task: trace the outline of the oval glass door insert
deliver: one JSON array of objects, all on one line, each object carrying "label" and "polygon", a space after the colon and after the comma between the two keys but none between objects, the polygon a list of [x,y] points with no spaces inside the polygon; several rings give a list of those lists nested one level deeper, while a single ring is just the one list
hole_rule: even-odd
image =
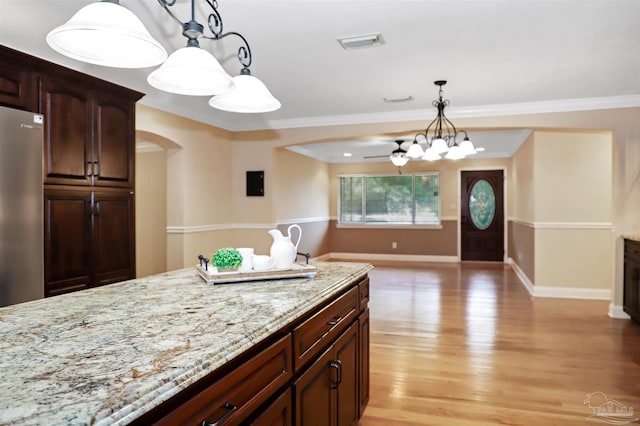
[{"label": "oval glass door insert", "polygon": [[494,220],[496,208],[496,200],[495,193],[490,183],[484,179],[479,179],[473,186],[470,192],[468,203],[469,207],[469,211],[472,222],[476,228],[483,230],[487,229]]}]

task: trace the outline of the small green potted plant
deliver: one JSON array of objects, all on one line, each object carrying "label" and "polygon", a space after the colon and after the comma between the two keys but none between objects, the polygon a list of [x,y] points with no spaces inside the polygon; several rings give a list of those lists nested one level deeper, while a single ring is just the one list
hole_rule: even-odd
[{"label": "small green potted plant", "polygon": [[214,254],[212,258],[212,265],[222,272],[227,272],[231,271],[236,270],[242,262],[242,257],[239,251],[233,248],[219,248]]}]

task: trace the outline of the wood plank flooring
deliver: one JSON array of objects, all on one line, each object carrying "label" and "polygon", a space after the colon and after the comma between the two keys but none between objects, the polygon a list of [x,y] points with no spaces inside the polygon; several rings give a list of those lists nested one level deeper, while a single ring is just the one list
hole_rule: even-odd
[{"label": "wood plank flooring", "polygon": [[[586,425],[605,418],[598,416],[587,419],[595,413],[584,403],[588,394],[600,392],[637,412],[632,418],[640,417],[640,325],[627,320],[612,319],[607,316],[608,302],[564,299],[532,298],[508,265],[485,263],[438,264],[407,265],[378,265],[371,273],[371,396],[360,425]],[[593,397],[593,405],[603,397],[598,394]]]}]

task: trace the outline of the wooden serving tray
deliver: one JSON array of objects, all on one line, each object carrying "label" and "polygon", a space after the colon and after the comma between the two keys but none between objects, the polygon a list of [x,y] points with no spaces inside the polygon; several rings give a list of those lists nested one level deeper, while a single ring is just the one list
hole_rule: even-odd
[{"label": "wooden serving tray", "polygon": [[269,280],[304,277],[308,278],[312,278],[316,275],[317,269],[315,266],[294,263],[290,269],[274,269],[258,271],[244,272],[220,272],[212,274],[204,270],[204,266],[196,265],[196,269],[203,280],[209,285],[229,283],[235,283],[252,281]]}]

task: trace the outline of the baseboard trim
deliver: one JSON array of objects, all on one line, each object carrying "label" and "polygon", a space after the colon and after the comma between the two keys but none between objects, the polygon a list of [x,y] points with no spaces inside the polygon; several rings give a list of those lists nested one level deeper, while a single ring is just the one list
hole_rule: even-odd
[{"label": "baseboard trim", "polygon": [[516,274],[520,281],[531,296],[535,296],[534,291],[534,285],[527,276],[524,272],[519,266],[510,256],[507,260],[507,262],[512,268]]},{"label": "baseboard trim", "polygon": [[607,289],[588,289],[569,287],[560,287],[538,286],[534,286],[534,296],[537,297],[581,299],[598,300],[611,300],[611,291]]},{"label": "baseboard trim", "polygon": [[[527,290],[531,296],[543,298],[564,298],[577,299],[600,300],[611,300],[611,290],[605,289],[590,289],[570,287],[555,287],[536,285],[528,278],[524,272],[512,258],[508,258],[508,263],[514,271],[523,285]],[[611,316],[611,307],[610,314]]]},{"label": "baseboard trim", "polygon": [[620,305],[615,305],[611,302],[609,305],[609,311],[608,313],[609,317],[619,319],[630,319],[630,316],[625,312],[624,311],[622,306]]},{"label": "baseboard trim", "polygon": [[329,254],[331,259],[342,260],[354,260],[377,261],[387,261],[410,262],[437,262],[454,263],[459,262],[458,256],[446,256],[424,255],[412,255],[390,254],[351,253],[341,252],[333,252]]}]

